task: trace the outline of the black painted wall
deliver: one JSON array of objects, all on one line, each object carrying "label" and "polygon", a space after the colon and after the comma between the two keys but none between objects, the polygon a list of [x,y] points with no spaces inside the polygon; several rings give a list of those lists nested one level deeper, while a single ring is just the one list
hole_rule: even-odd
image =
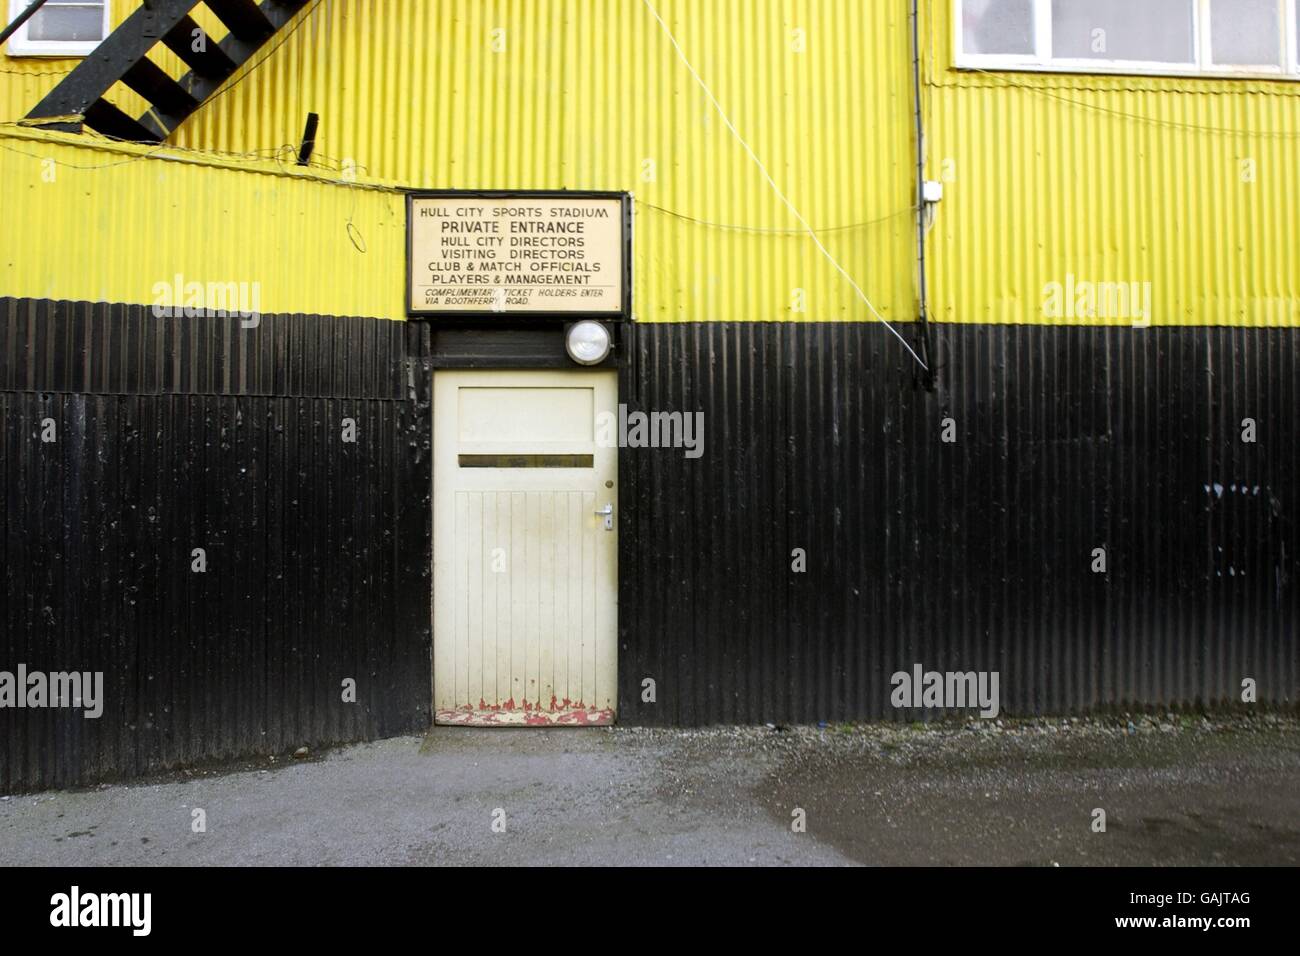
[{"label": "black painted wall", "polygon": [[[1260,702],[1294,707],[1300,697],[1297,622],[1297,332],[1289,329],[1127,328],[961,325],[935,326],[939,386],[932,394],[914,389],[911,360],[886,331],[870,324],[638,326],[623,391],[637,408],[705,411],[707,453],[694,463],[677,452],[631,449],[622,455],[620,719],[659,724],[803,722],[919,716],[890,706],[890,675],[920,662],[927,670],[998,670],[1004,713],[1033,714],[1153,706],[1239,704],[1242,678],[1255,679]],[[806,549],[807,572],[791,572],[794,548]],[[1107,573],[1091,572],[1096,547],[1106,548]],[[1244,418],[1256,420],[1257,442],[1241,441]],[[640,699],[645,677],[656,680],[656,703]],[[940,441],[948,418],[956,441]]]},{"label": "black painted wall", "polygon": [[[237,319],[156,319],[142,308],[0,299],[0,465],[5,499],[0,566],[4,600],[0,669],[104,671],[107,708],[98,720],[69,709],[0,709],[0,790],[64,785],[142,773],[208,759],[272,753],[425,729],[430,712],[428,368],[417,359],[419,328],[395,322],[310,316],[264,316],[256,329],[242,329]],[[356,421],[357,443],[341,441],[343,418]],[[192,571],[192,549],[206,549],[207,572]],[[342,681],[356,680],[357,703],[342,702]],[[57,442],[41,442],[42,420],[56,423]]]},{"label": "black painted wall", "polygon": [[[621,452],[620,721],[672,725],[914,717],[889,706],[889,675],[903,668],[999,670],[1005,714],[1233,703],[1251,676],[1265,705],[1297,704],[1296,332],[1285,330],[937,326],[938,389],[918,391],[906,353],[873,324],[700,324],[628,326],[619,339],[623,398],[633,409],[705,412],[705,455],[695,461],[672,449]],[[154,319],[145,308],[0,299],[0,470],[4,483],[0,668],[105,670],[109,707],[98,721],[68,710],[0,710],[0,790],[61,786],[217,759],[423,730],[430,701],[430,376],[433,365],[550,364],[527,333],[480,352],[463,332],[441,336],[425,324],[298,315],[267,316],[251,331],[234,319]],[[342,418],[357,420],[359,442],[341,442]],[[192,548],[207,548],[208,572],[191,571]],[[341,681],[357,679],[358,703],[341,702]],[[1241,442],[1241,419],[1256,419],[1258,442]],[[1106,548],[1108,573],[1092,573],[1093,548]],[[58,442],[40,442],[42,419],[57,422]],[[806,550],[807,572],[792,572],[792,548]],[[656,680],[656,702],[641,701],[643,678]],[[940,441],[947,418],[956,441]]]}]

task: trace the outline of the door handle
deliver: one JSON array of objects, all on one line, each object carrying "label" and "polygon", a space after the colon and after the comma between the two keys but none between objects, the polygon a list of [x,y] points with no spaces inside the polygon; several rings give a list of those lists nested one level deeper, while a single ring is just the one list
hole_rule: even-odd
[{"label": "door handle", "polygon": [[607,503],[604,508],[593,512],[596,516],[604,518],[604,528],[608,531],[613,529],[613,507],[612,503]]}]

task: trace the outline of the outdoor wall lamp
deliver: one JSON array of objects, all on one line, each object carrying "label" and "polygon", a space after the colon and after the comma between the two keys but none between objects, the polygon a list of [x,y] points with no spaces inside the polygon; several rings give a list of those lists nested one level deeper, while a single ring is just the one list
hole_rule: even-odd
[{"label": "outdoor wall lamp", "polygon": [[567,329],[565,342],[567,354],[575,362],[582,365],[595,365],[604,361],[609,354],[611,347],[611,337],[607,326],[595,321],[585,320],[574,324]]}]

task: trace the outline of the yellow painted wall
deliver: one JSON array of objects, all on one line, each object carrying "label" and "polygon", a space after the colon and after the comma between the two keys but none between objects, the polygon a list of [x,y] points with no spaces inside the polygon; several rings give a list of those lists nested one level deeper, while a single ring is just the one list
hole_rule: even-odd
[{"label": "yellow painted wall", "polygon": [[[635,305],[641,320],[863,319],[865,309],[788,213],[714,110],[641,0],[384,0],[381,16],[370,0],[324,0],[268,62],[262,75],[196,115],[178,131],[177,143],[238,152],[297,141],[308,110],[321,114],[317,151],[323,164],[349,163],[382,180],[438,188],[553,188],[629,190],[637,197]],[[887,317],[908,319],[914,310],[911,246],[906,10],[902,4],[851,0],[655,0],[659,11],[740,131],[804,215],[818,228],[836,228],[824,241]],[[799,289],[807,311],[791,311]],[[684,222],[673,213],[716,225]]]},{"label": "yellow painted wall", "polygon": [[[288,177],[287,196],[310,195],[312,228],[331,238],[347,225],[335,218],[359,189],[308,184],[279,164],[297,143],[308,111],[321,114],[314,173],[324,179],[435,188],[554,188],[631,190],[637,199],[634,305],[640,320],[871,320],[865,306],[807,238],[721,120],[641,0],[317,0],[174,135],[170,145],[260,172],[193,173],[196,190],[208,175],[235,192]],[[1300,82],[967,72],[952,69],[952,0],[922,0],[928,175],[946,183],[929,237],[931,314],[943,322],[1109,321],[1104,318],[1056,319],[1044,313],[1044,290],[1053,282],[1150,283],[1153,324],[1300,324]],[[906,0],[654,0],[659,10],[736,125],[835,255],[888,319],[906,322],[916,314],[910,42]],[[402,216],[387,198],[369,222],[371,248],[355,276],[284,274],[268,309],[400,316]],[[284,218],[260,227],[250,192],[222,200],[245,217],[238,249],[147,254],[117,263],[128,274],[48,274],[38,282],[7,262],[37,258],[25,247],[61,241],[57,233],[27,238],[18,256],[0,242],[0,291],[38,286],[61,298],[96,297],[83,289],[137,288],[181,254],[224,268],[281,248]],[[184,197],[151,195],[147,175],[99,171],[80,201],[126,210],[125,193],[142,224],[137,238],[119,220],[112,238],[123,249],[150,242],[146,211]],[[38,99],[40,81],[0,73],[0,102],[13,119]],[[54,224],[73,214],[47,205],[51,193],[28,190],[22,208]],[[399,250],[391,262],[372,255],[375,247]],[[7,179],[0,201],[14,208]]]},{"label": "yellow painted wall", "polygon": [[[967,322],[1043,322],[1043,289],[1050,283],[1107,282],[1150,283],[1153,324],[1300,325],[1300,80],[1188,79],[953,70],[952,0],[922,0],[928,17],[925,46],[928,176],[949,181],[930,236],[933,317],[937,320]],[[1105,320],[1076,318],[1078,325]]]},{"label": "yellow painted wall", "polygon": [[[428,187],[618,189],[637,195],[635,304],[641,320],[864,319],[866,308],[801,230],[725,126],[640,0],[325,0],[308,7],[261,66],[202,109],[172,136],[176,145],[267,157],[298,142],[308,111],[321,114],[316,159],[324,171],[356,169],[361,179]],[[906,12],[899,4],[838,0],[726,3],[658,0],[659,9],[740,130],[809,221],[827,232],[823,240],[888,318],[906,320],[914,314]],[[792,311],[801,296],[805,312]]]},{"label": "yellow painted wall", "polygon": [[11,129],[0,130],[0,215],[11,225],[0,238],[0,295],[158,305],[154,284],[192,283],[257,283],[261,313],[291,312],[402,318],[405,203],[398,191],[319,182],[313,173],[295,174],[267,161],[234,165],[223,159],[191,155],[170,148],[112,144],[89,146],[75,135]]}]

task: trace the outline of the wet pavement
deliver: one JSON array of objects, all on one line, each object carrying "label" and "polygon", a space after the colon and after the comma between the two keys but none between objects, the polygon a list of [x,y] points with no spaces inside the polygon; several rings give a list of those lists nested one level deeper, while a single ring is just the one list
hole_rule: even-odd
[{"label": "wet pavement", "polygon": [[[288,757],[89,790],[17,795],[0,800],[0,865],[397,865],[700,864],[737,865],[957,864],[1060,865],[1294,865],[1300,862],[1300,721],[1284,718],[1166,717],[790,728],[648,729],[436,729],[429,734],[338,748],[300,761]],[[1106,832],[1094,832],[1098,809],[1105,811]],[[195,833],[196,809],[207,827]]]}]

